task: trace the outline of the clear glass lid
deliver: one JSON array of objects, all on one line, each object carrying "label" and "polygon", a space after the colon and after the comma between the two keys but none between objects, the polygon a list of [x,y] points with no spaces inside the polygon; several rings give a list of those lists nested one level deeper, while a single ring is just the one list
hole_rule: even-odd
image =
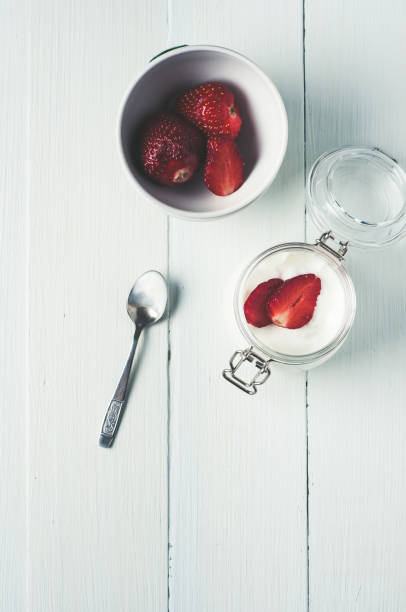
[{"label": "clear glass lid", "polygon": [[376,148],[364,148],[349,146],[326,153],[317,159],[310,171],[307,183],[307,193],[309,210],[318,228],[322,231],[332,230],[336,238],[348,242],[352,245],[360,247],[382,247],[399,239],[406,235],[406,174],[396,161]]}]

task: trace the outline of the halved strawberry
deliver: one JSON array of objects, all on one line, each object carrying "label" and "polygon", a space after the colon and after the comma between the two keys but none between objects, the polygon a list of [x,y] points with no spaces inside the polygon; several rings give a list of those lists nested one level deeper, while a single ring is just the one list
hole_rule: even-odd
[{"label": "halved strawberry", "polygon": [[203,174],[203,178],[206,185],[211,191],[217,195],[224,196],[231,194],[239,188],[243,182],[243,161],[239,151],[235,142],[229,138],[221,136],[213,136],[207,139],[207,156]]},{"label": "halved strawberry", "polygon": [[247,322],[256,327],[262,327],[271,324],[267,306],[270,296],[277,288],[283,284],[282,280],[278,278],[273,278],[258,285],[250,294],[246,300],[244,306],[244,311]]},{"label": "halved strawberry", "polygon": [[313,315],[318,296],[321,290],[321,281],[315,274],[305,274],[288,279],[271,294],[268,300],[268,314],[273,324],[282,327],[292,329],[300,328],[309,322]]},{"label": "halved strawberry", "polygon": [[227,135],[234,139],[237,137],[241,127],[242,121],[235,103],[233,93],[224,84],[217,82],[208,82],[187,91],[179,96],[175,104],[175,111],[187,118],[192,123],[203,131],[206,135]]}]

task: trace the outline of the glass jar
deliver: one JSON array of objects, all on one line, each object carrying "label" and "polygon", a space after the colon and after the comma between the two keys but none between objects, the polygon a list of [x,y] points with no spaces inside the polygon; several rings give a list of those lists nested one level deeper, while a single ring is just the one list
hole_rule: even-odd
[{"label": "glass jar", "polygon": [[[223,371],[223,377],[248,394],[255,394],[258,386],[264,383],[270,376],[272,362],[307,369],[317,366],[331,357],[342,345],[352,327],[356,310],[356,297],[352,280],[342,264],[349,247],[368,248],[385,247],[406,235],[406,174],[395,160],[376,148],[360,148],[351,146],[338,149],[321,155],[312,166],[307,181],[307,195],[308,209],[318,229],[323,232],[315,244],[295,242],[278,245],[268,249],[251,261],[241,276],[236,288],[234,299],[234,310],[237,323],[249,345],[247,349],[235,351],[230,361],[230,367]],[[244,313],[244,303],[248,295],[256,285],[277,275],[266,273],[267,266],[274,270],[278,264],[283,274],[284,261],[299,261],[312,260],[312,267],[320,267],[328,282],[326,291],[318,297],[314,318],[322,295],[328,298],[328,291],[334,292],[330,307],[337,308],[335,315],[323,328],[311,326],[313,320],[298,330],[282,329],[272,325],[263,328],[255,328],[247,323]],[[307,268],[299,273],[314,271]],[[282,351],[284,343],[290,347]]]}]

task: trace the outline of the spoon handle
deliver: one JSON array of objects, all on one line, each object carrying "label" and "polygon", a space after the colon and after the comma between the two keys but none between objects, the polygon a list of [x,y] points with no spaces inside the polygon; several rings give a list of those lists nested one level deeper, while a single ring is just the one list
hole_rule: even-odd
[{"label": "spoon handle", "polygon": [[113,443],[118,430],[123,412],[123,408],[125,400],[128,383],[135,352],[142,328],[136,326],[133,343],[131,350],[124,369],[116,390],[105,416],[103,423],[99,440],[100,446],[106,447],[110,447]]}]

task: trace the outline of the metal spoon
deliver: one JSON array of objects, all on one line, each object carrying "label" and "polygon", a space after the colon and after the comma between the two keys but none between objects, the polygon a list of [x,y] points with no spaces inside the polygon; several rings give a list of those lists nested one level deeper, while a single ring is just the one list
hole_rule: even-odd
[{"label": "metal spoon", "polygon": [[104,419],[99,440],[99,444],[104,447],[111,447],[117,433],[123,411],[129,377],[138,340],[144,327],[151,325],[159,320],[164,313],[167,302],[167,287],[165,279],[159,272],[152,270],[146,272],[137,279],[130,292],[127,303],[127,310],[128,314],[135,325],[135,331],[133,343],[128,359],[114,395]]}]

